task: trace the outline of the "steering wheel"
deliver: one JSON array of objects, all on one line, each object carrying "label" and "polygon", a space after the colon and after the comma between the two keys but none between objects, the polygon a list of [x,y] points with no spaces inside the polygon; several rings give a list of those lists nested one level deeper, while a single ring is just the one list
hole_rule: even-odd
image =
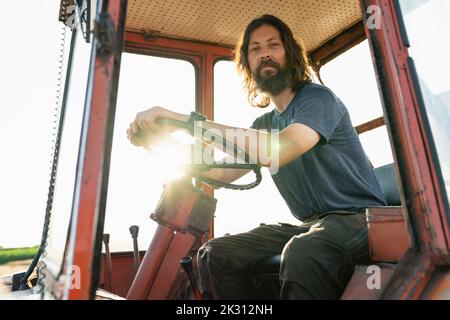
[{"label": "steering wheel", "polygon": [[[218,135],[208,132],[208,136],[217,144],[221,144],[224,148],[228,149],[232,146],[234,154],[246,163],[218,163],[214,161],[212,163],[204,164],[190,164],[185,171],[186,174],[194,178],[198,181],[204,182],[214,187],[221,187],[234,190],[246,190],[251,189],[259,185],[262,179],[261,169],[259,165],[249,163],[249,157],[245,150],[240,149],[234,142],[231,142]],[[241,169],[251,169],[255,174],[255,181],[248,184],[235,184],[227,183],[201,176],[201,173],[214,168]],[[194,137],[194,128],[193,123],[185,122],[177,120],[165,118],[157,119],[157,123],[161,125],[167,125],[186,130]],[[195,148],[203,148],[200,151],[203,155],[204,141],[200,140],[203,143],[195,144]],[[203,138],[204,134],[208,129],[201,128],[202,130],[201,138]],[[137,135],[142,136],[142,132],[138,132]]]}]

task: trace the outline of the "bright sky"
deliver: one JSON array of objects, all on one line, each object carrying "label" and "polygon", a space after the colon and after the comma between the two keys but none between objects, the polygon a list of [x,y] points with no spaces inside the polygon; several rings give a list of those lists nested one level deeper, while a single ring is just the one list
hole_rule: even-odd
[{"label": "bright sky", "polygon": [[[0,146],[3,154],[0,160],[0,246],[9,247],[36,245],[40,241],[47,196],[51,162],[52,139],[56,89],[57,62],[61,25],[57,20],[59,0],[38,1],[3,1],[0,5],[0,28],[4,45],[0,55]],[[132,249],[128,227],[134,223],[140,226],[140,249],[147,247],[156,224],[148,218],[162,192],[162,183],[168,179],[168,163],[151,157],[145,150],[132,147],[126,139],[125,130],[137,112],[154,105],[170,106],[175,111],[189,113],[194,107],[194,74],[192,66],[185,62],[123,54],[113,146],[105,232],[111,233],[112,250]],[[382,115],[367,44],[364,43],[323,69],[323,79],[339,95],[350,110],[354,126]],[[216,213],[216,235],[220,236],[227,232],[233,233],[248,230],[261,222],[294,221],[266,171],[261,187],[248,191],[233,191],[221,190],[216,193],[219,203]],[[69,103],[71,107],[67,116],[66,142],[61,152],[60,172],[54,209],[57,228],[53,228],[53,236],[64,238],[71,205],[72,185],[79,135],[78,120],[81,116],[89,51],[86,45],[81,44]],[[232,62],[221,62],[216,65],[216,86],[215,111],[216,121],[237,126],[248,127],[260,111],[248,107]],[[385,129],[379,129],[361,138],[375,167],[392,161]],[[350,73],[347,67],[350,62],[354,67]],[[260,205],[268,196],[270,200]]]},{"label": "bright sky", "polygon": [[0,30],[2,44],[0,54],[0,148],[1,152],[0,163],[0,246],[7,247],[33,245],[39,243],[45,208],[51,162],[50,162],[52,123],[55,104],[55,96],[58,48],[58,41],[61,28],[58,22],[58,0],[48,0],[44,1],[0,1]]}]

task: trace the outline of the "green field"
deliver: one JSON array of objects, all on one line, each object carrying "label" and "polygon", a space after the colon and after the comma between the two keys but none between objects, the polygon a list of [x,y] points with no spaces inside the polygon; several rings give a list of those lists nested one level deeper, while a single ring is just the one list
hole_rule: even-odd
[{"label": "green field", "polygon": [[34,246],[36,247],[17,248],[7,249],[0,249],[0,265],[13,261],[23,260],[30,259],[34,258],[34,257],[38,251],[38,246]]}]

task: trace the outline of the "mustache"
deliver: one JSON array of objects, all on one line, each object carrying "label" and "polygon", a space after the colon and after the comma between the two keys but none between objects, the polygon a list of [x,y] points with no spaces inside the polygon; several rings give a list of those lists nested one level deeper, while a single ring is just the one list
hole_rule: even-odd
[{"label": "mustache", "polygon": [[274,61],[269,58],[270,59],[263,60],[258,66],[256,72],[257,70],[257,74],[259,74],[262,68],[267,67],[271,67],[277,69],[278,71],[281,69],[281,65]]}]

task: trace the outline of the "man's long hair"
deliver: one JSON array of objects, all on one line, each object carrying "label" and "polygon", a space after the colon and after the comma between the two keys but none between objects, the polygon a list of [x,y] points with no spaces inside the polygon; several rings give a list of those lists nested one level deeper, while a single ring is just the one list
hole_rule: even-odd
[{"label": "man's long hair", "polygon": [[272,15],[263,15],[250,22],[235,49],[235,60],[237,64],[238,70],[244,77],[243,82],[248,94],[248,100],[251,105],[263,108],[267,107],[270,103],[270,98],[266,95],[262,94],[258,92],[255,80],[252,76],[248,59],[248,50],[251,32],[263,25],[270,25],[276,28],[279,32],[286,54],[286,67],[291,73],[291,86],[294,93],[306,83],[313,82],[306,51],[301,41],[295,39],[291,30],[282,20]]}]

